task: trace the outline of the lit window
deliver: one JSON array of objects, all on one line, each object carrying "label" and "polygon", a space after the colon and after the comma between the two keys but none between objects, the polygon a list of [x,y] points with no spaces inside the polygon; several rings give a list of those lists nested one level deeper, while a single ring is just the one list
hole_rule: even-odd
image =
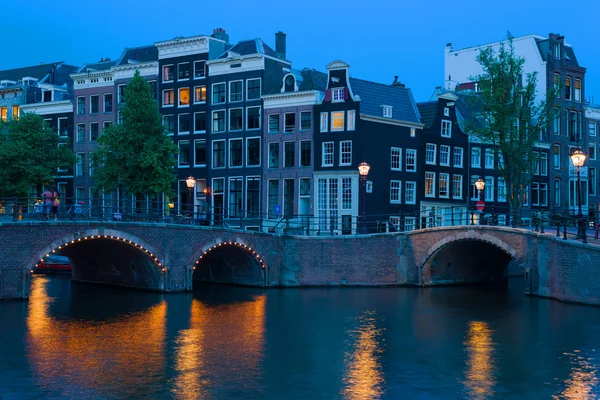
[{"label": "lit window", "polygon": [[163,93],[163,107],[168,106],[173,106],[174,104],[174,90],[172,89],[168,89],[170,90],[164,90]]},{"label": "lit window", "polygon": [[198,86],[194,87],[194,103],[202,103],[206,102],[206,86]]},{"label": "lit window", "polygon": [[163,66],[163,82],[167,82],[175,80],[174,79],[174,66],[172,65],[167,65]]},{"label": "lit window", "polygon": [[331,130],[334,131],[340,131],[344,130],[344,113],[345,112],[342,111],[338,112],[333,112],[331,113],[332,125]]},{"label": "lit window", "polygon": [[435,173],[433,172],[425,172],[425,197],[435,197]]},{"label": "lit window", "polygon": [[449,196],[449,174],[447,173],[440,173],[439,176],[439,197],[442,198],[448,198]]},{"label": "lit window", "polygon": [[190,102],[190,89],[188,88],[179,88],[179,107],[182,107],[189,106]]}]

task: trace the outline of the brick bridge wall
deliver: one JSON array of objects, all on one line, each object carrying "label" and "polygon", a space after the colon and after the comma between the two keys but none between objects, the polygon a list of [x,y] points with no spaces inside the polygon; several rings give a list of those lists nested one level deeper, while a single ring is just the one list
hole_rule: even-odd
[{"label": "brick bridge wall", "polygon": [[[202,258],[212,251],[221,259],[226,259],[230,246],[247,253],[249,259],[254,259],[257,272],[237,278],[236,283],[270,286],[347,285],[430,285],[501,279],[509,261],[526,273],[527,293],[570,301],[600,304],[600,281],[592,279],[594,270],[600,267],[600,248],[525,231],[506,228],[481,226],[437,228],[400,234],[323,237],[277,236],[247,231],[233,231],[202,227],[132,223],[59,223],[5,223],[0,226],[0,298],[22,298],[28,296],[29,271],[41,258],[62,246],[66,253],[75,260],[74,277],[81,273],[82,280],[135,286],[164,291],[191,290],[195,265],[203,269]],[[112,268],[110,273],[95,274],[77,266],[91,250],[83,247],[86,240],[97,240],[99,236],[104,242],[99,249],[107,256],[106,264]],[[119,272],[115,261],[109,257],[115,246],[110,246],[111,240],[116,244],[118,236],[120,246],[131,246],[145,261],[131,266],[135,271]],[[481,271],[468,264],[473,259],[491,263],[490,271]],[[68,242],[72,253],[63,247]],[[230,268],[240,261],[238,256]]]}]

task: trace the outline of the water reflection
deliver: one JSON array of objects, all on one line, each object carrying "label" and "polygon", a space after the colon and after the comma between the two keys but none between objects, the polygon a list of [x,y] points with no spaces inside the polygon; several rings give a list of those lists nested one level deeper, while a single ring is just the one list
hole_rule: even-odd
[{"label": "water reflection", "polygon": [[468,397],[474,399],[482,399],[491,398],[494,394],[495,377],[494,376],[494,362],[493,358],[494,344],[491,337],[493,332],[490,328],[487,323],[479,321],[470,321],[468,327],[467,336],[464,342],[468,355],[468,357],[465,374],[465,386],[468,393]]},{"label": "water reflection", "polygon": [[[265,337],[265,318],[266,294],[262,294],[249,297],[250,301],[244,301],[215,305],[194,298],[191,304],[191,313],[189,329],[181,330],[176,340],[175,357],[174,361],[176,373],[173,384],[172,394],[178,399],[191,399],[222,398],[225,390],[230,393],[240,392],[255,393],[261,391],[258,386],[261,376]],[[224,292],[232,288],[223,288]],[[237,288],[238,292],[245,289]],[[215,394],[219,390],[221,395]]]},{"label": "water reflection", "polygon": [[[45,277],[37,277],[32,283],[27,320],[27,356],[32,368],[36,383],[45,390],[57,396],[68,397],[85,395],[90,396],[134,396],[140,392],[149,393],[155,388],[159,390],[165,365],[165,320],[167,309],[166,301],[162,301],[149,308],[129,314],[115,316],[109,320],[67,319],[58,319],[49,311],[55,299],[48,294],[49,279]],[[85,301],[101,308],[103,304],[92,296],[73,300]]]},{"label": "water reflection", "polygon": [[382,335],[382,329],[376,327],[376,320],[374,312],[365,312],[359,319],[360,325],[357,330],[350,333],[356,340],[352,352],[346,355],[346,360],[347,367],[344,379],[345,387],[343,391],[346,398],[354,400],[371,399],[379,398],[384,394],[383,385],[384,382],[380,360]]},{"label": "water reflection", "polygon": [[594,359],[582,354],[577,350],[573,353],[565,353],[564,355],[568,357],[572,368],[568,378],[565,381],[565,387],[560,396],[553,396],[554,399],[585,400],[590,399],[597,399],[599,394],[597,386],[598,380],[596,367],[592,363]]}]

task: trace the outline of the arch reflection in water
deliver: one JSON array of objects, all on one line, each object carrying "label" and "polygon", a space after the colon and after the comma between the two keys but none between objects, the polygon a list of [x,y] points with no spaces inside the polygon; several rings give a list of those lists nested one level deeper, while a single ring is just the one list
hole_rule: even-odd
[{"label": "arch reflection in water", "polygon": [[[57,318],[52,311],[53,303],[59,301],[48,294],[48,286],[57,283],[43,276],[33,278],[27,320],[27,356],[38,386],[59,397],[126,397],[138,395],[140,390],[145,393],[162,390],[163,374],[165,366],[165,327],[167,303],[155,294],[139,294],[143,297],[149,295],[142,306],[135,304],[125,304],[125,312],[91,320],[84,317]],[[102,307],[105,301],[113,301],[116,299],[94,299],[89,289],[79,290],[75,289],[70,302],[78,305],[80,315],[97,314],[89,309]],[[114,297],[123,298],[131,293],[116,291]],[[86,301],[89,308],[87,312],[83,308]],[[59,393],[53,393],[56,387],[61,388]]]},{"label": "arch reflection in water", "polygon": [[352,352],[346,354],[346,369],[344,379],[344,386],[343,393],[345,398],[354,400],[371,399],[376,399],[381,397],[384,393],[383,386],[384,382],[381,364],[379,359],[382,352],[380,345],[383,328],[376,328],[376,318],[374,312],[366,311],[359,319],[359,326],[357,330],[350,332],[355,341]]},{"label": "arch reflection in water", "polygon": [[564,355],[570,358],[570,362],[572,369],[568,377],[565,381],[565,388],[560,395],[553,396],[554,399],[583,400],[594,399],[599,399],[600,391],[598,385],[599,382],[596,368],[593,364],[596,360],[583,354],[578,350],[576,350],[572,353],[565,353]]},{"label": "arch reflection in water", "polygon": [[495,379],[494,375],[495,369],[493,356],[494,350],[494,344],[492,340],[492,330],[487,323],[480,321],[471,321],[469,324],[466,338],[464,342],[468,356],[465,374],[465,388],[468,394],[468,398],[475,399],[483,399],[492,398],[494,394]]},{"label": "arch reflection in water", "polygon": [[[252,289],[217,286],[212,287],[201,285],[200,290],[218,290],[224,294],[223,302],[216,303],[198,299],[202,294],[196,294],[191,304],[191,314],[189,328],[179,332],[176,340],[175,357],[175,375],[172,393],[174,397],[182,399],[227,398],[232,393],[259,393],[262,374],[262,363],[264,355],[266,298],[264,292]],[[240,292],[249,294],[239,301],[225,300],[226,297],[233,298]],[[231,292],[234,296],[226,296]],[[231,370],[235,365],[235,373]]]}]

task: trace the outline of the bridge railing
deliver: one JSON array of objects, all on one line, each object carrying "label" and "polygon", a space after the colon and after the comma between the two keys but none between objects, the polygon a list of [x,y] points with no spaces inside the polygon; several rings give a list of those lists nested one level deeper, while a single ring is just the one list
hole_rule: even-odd
[{"label": "bridge railing", "polygon": [[44,201],[38,196],[0,198],[0,220],[25,221],[108,221],[117,223],[126,221],[211,226],[219,226],[226,228],[260,231],[275,234],[310,235],[338,235],[404,232],[446,226],[486,225],[524,228],[543,233],[555,232],[567,238],[587,236],[588,229],[597,237],[599,224],[596,219],[586,216],[581,220],[572,212],[546,208],[521,210],[517,217],[511,216],[507,207],[486,206],[484,210],[463,206],[422,206],[419,211],[388,214],[351,215],[350,210],[318,210],[316,215],[298,215],[260,212],[257,208],[247,209],[239,207],[212,206],[155,200],[84,198],[60,198],[60,204],[54,207],[50,201]]}]

